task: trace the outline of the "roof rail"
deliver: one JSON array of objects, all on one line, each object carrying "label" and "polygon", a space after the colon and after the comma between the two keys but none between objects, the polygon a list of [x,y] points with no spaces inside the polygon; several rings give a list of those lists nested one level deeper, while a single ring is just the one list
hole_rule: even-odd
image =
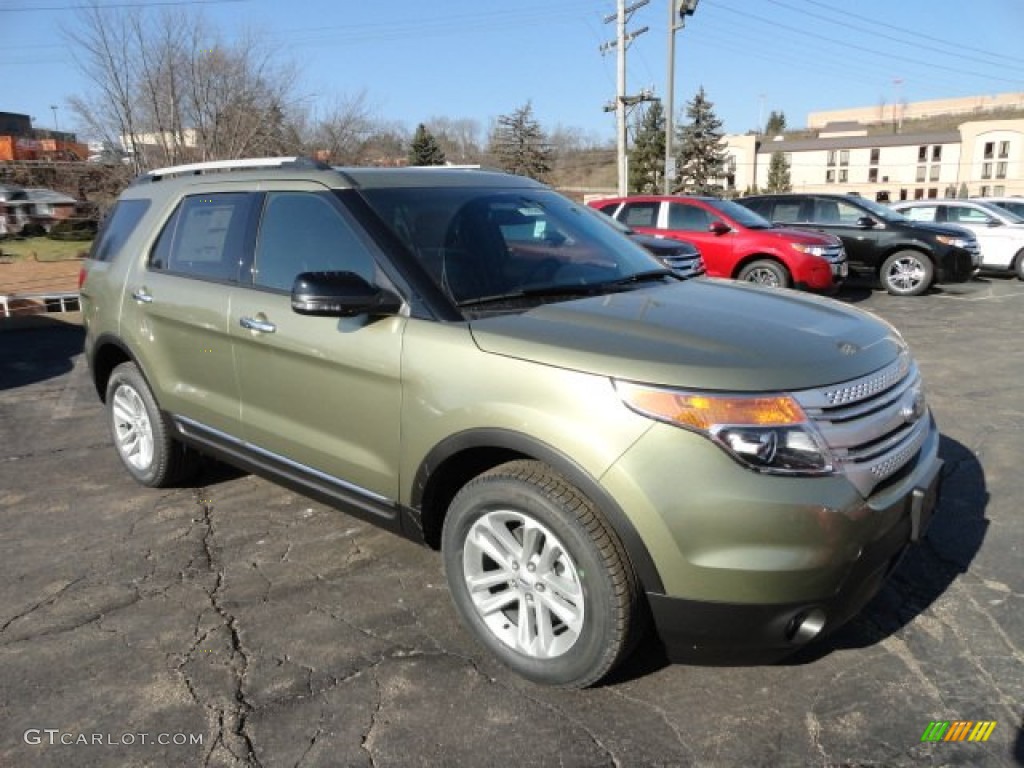
[{"label": "roof rail", "polygon": [[330,166],[308,158],[299,156],[275,157],[250,158],[210,161],[153,169],[144,174],[139,181],[155,181],[169,176],[190,175],[201,175],[208,172],[240,170],[259,168],[289,167],[311,169],[329,170]]}]

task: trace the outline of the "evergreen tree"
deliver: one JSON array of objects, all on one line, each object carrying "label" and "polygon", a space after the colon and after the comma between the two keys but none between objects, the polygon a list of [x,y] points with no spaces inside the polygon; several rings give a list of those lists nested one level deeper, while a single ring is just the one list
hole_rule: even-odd
[{"label": "evergreen tree", "polygon": [[447,162],[445,155],[432,133],[422,123],[418,125],[410,145],[408,156],[409,165],[416,166],[430,166],[443,165]]},{"label": "evergreen tree", "polygon": [[660,101],[653,101],[650,106],[641,112],[636,123],[633,147],[629,152],[629,172],[628,185],[631,194],[655,194],[661,191],[661,182],[663,178],[665,155],[665,118],[663,109]]},{"label": "evergreen tree", "polygon": [[678,142],[677,175],[674,181],[673,190],[678,193],[701,195],[719,195],[722,189],[719,181],[724,174],[725,152],[722,142],[722,122],[715,114],[702,86],[692,101],[687,104],[686,113],[688,121],[679,127],[676,137]]},{"label": "evergreen tree", "polygon": [[782,134],[786,128],[786,118],[782,111],[777,112],[773,110],[770,114],[765,127],[765,135],[775,135]]},{"label": "evergreen tree", "polygon": [[776,151],[771,154],[766,188],[768,192],[787,192],[791,191],[791,186],[790,165],[782,151]]},{"label": "evergreen tree", "polygon": [[525,105],[517,109],[513,113],[499,116],[490,140],[490,151],[498,164],[505,171],[543,181],[545,176],[551,171],[552,149],[539,124],[533,116],[532,104],[528,101]]}]

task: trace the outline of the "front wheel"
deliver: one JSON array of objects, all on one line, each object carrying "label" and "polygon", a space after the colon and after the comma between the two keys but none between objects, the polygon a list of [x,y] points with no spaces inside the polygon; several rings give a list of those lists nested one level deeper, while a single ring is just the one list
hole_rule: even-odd
[{"label": "front wheel", "polygon": [[516,672],[537,683],[578,689],[599,681],[633,646],[639,589],[619,539],[588,498],[547,466],[535,461],[517,461],[501,465],[471,480],[454,498],[443,526],[442,547],[446,577],[460,619],[492,653]]},{"label": "front wheel", "polygon": [[738,274],[739,280],[775,287],[788,287],[791,282],[789,272],[783,265],[771,260],[763,259],[752,262],[744,267]]},{"label": "front wheel", "polygon": [[886,259],[880,270],[880,280],[883,288],[892,295],[905,296],[915,296],[923,294],[928,289],[932,282],[934,271],[932,263],[928,257],[917,251],[905,250],[893,254]]},{"label": "front wheel", "polygon": [[1019,280],[1024,280],[1024,248],[1016,254],[1014,264],[1014,270],[1016,275]]}]

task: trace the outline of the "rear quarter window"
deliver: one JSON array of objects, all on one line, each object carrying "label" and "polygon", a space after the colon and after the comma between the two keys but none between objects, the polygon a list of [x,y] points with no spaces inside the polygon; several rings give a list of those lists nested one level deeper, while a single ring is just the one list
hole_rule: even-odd
[{"label": "rear quarter window", "polygon": [[106,262],[114,259],[136,228],[150,206],[150,200],[131,199],[118,201],[102,224],[97,237],[90,251],[89,258]]}]

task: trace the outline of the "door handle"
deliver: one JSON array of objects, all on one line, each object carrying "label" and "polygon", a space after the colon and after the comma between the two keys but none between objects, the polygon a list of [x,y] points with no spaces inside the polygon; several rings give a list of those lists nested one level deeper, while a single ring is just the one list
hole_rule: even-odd
[{"label": "door handle", "polygon": [[241,327],[254,331],[265,333],[274,333],[276,330],[276,325],[268,321],[247,317],[241,317],[239,321]]},{"label": "door handle", "polygon": [[146,303],[147,304],[153,302],[153,296],[149,293],[147,288],[141,287],[131,294],[133,299],[140,304]]}]

